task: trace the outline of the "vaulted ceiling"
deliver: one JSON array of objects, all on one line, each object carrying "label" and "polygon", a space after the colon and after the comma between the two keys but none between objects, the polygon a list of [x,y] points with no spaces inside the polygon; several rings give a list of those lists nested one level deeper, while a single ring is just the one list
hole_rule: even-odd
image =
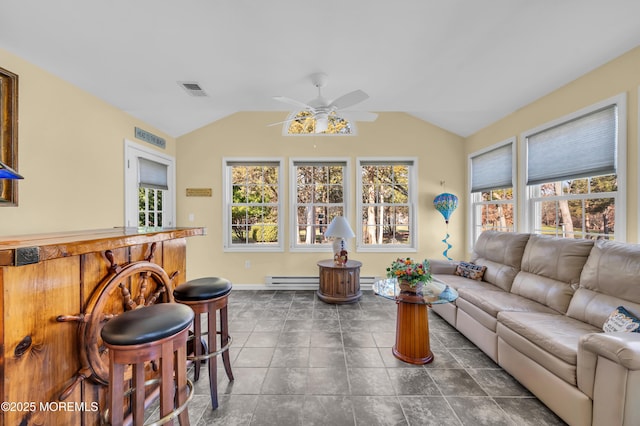
[{"label": "vaulted ceiling", "polygon": [[[330,77],[322,95],[330,99],[360,88],[371,97],[352,108],[361,111],[403,111],[465,137],[629,50],[640,44],[640,0],[395,0],[329,0],[310,2],[287,0],[260,1],[254,0],[121,0],[99,1],[75,0],[0,0],[0,46],[175,137],[239,111],[282,111],[283,121],[291,108],[272,97],[284,96],[306,102],[318,96],[309,75],[322,71]],[[177,82],[197,82],[208,97],[191,97]]]}]

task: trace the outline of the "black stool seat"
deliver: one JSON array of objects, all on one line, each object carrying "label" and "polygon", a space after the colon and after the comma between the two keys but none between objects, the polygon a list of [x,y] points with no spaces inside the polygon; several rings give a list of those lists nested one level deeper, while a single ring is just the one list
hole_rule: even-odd
[{"label": "black stool seat", "polygon": [[187,281],[187,282],[176,287],[173,293],[174,297],[182,301],[198,301],[217,298],[227,294],[232,290],[232,285],[230,281],[224,278],[216,277],[206,277]]},{"label": "black stool seat", "polygon": [[173,335],[190,326],[194,317],[194,313],[192,309],[185,305],[174,303],[162,303],[125,312],[106,323],[101,332],[102,339],[111,345],[126,346],[143,344],[159,340]]}]

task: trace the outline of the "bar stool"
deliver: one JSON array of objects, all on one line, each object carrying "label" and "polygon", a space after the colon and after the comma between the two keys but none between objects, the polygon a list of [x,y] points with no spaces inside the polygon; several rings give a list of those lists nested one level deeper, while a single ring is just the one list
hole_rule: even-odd
[{"label": "bar stool", "polygon": [[[131,409],[134,425],[142,425],[144,420],[145,386],[160,382],[160,413],[161,419],[153,424],[158,425],[178,417],[181,425],[189,425],[187,404],[193,395],[193,383],[187,379],[186,366],[186,345],[189,329],[194,317],[193,311],[185,306],[174,303],[161,303],[125,312],[105,324],[100,334],[105,345],[109,350],[109,376],[107,421],[112,425],[121,425],[124,421],[124,397],[132,393]],[[144,362],[160,360],[160,378],[145,382],[145,373]],[[127,365],[132,365],[132,386],[125,394],[125,370]]]},{"label": "bar stool", "polygon": [[[194,369],[194,382],[199,379],[201,361],[208,360],[211,402],[214,410],[218,408],[217,379],[217,355],[222,354],[223,363],[227,376],[231,382],[234,378],[231,369],[230,359],[228,350],[231,344],[232,339],[228,332],[228,314],[227,310],[228,296],[232,288],[230,280],[218,277],[206,277],[188,281],[178,286],[174,290],[173,295],[176,302],[184,304],[192,308],[195,314],[193,332],[193,356],[186,357],[195,362]],[[207,314],[208,331],[202,334],[200,314]],[[207,335],[208,349],[204,355],[202,352],[201,337]],[[216,327],[216,311],[220,311],[220,332]],[[221,348],[217,350],[216,338],[217,334],[221,334]]]}]

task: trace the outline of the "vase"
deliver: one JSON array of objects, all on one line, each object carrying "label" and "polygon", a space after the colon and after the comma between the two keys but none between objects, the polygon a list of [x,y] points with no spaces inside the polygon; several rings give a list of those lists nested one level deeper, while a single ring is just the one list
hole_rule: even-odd
[{"label": "vase", "polygon": [[421,282],[417,282],[414,286],[409,281],[403,280],[399,280],[400,291],[403,292],[414,293],[418,294],[422,292],[423,284],[425,283]]}]

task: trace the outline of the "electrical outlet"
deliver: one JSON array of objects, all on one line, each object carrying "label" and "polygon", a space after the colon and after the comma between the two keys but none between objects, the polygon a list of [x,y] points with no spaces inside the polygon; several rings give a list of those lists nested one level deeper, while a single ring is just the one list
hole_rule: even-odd
[{"label": "electrical outlet", "polygon": [[251,261],[249,260],[245,260],[245,269],[250,269],[251,267]]},{"label": "electrical outlet", "polygon": [[195,215],[192,213],[191,212],[188,216],[189,223],[190,222],[194,222],[195,218]]}]

